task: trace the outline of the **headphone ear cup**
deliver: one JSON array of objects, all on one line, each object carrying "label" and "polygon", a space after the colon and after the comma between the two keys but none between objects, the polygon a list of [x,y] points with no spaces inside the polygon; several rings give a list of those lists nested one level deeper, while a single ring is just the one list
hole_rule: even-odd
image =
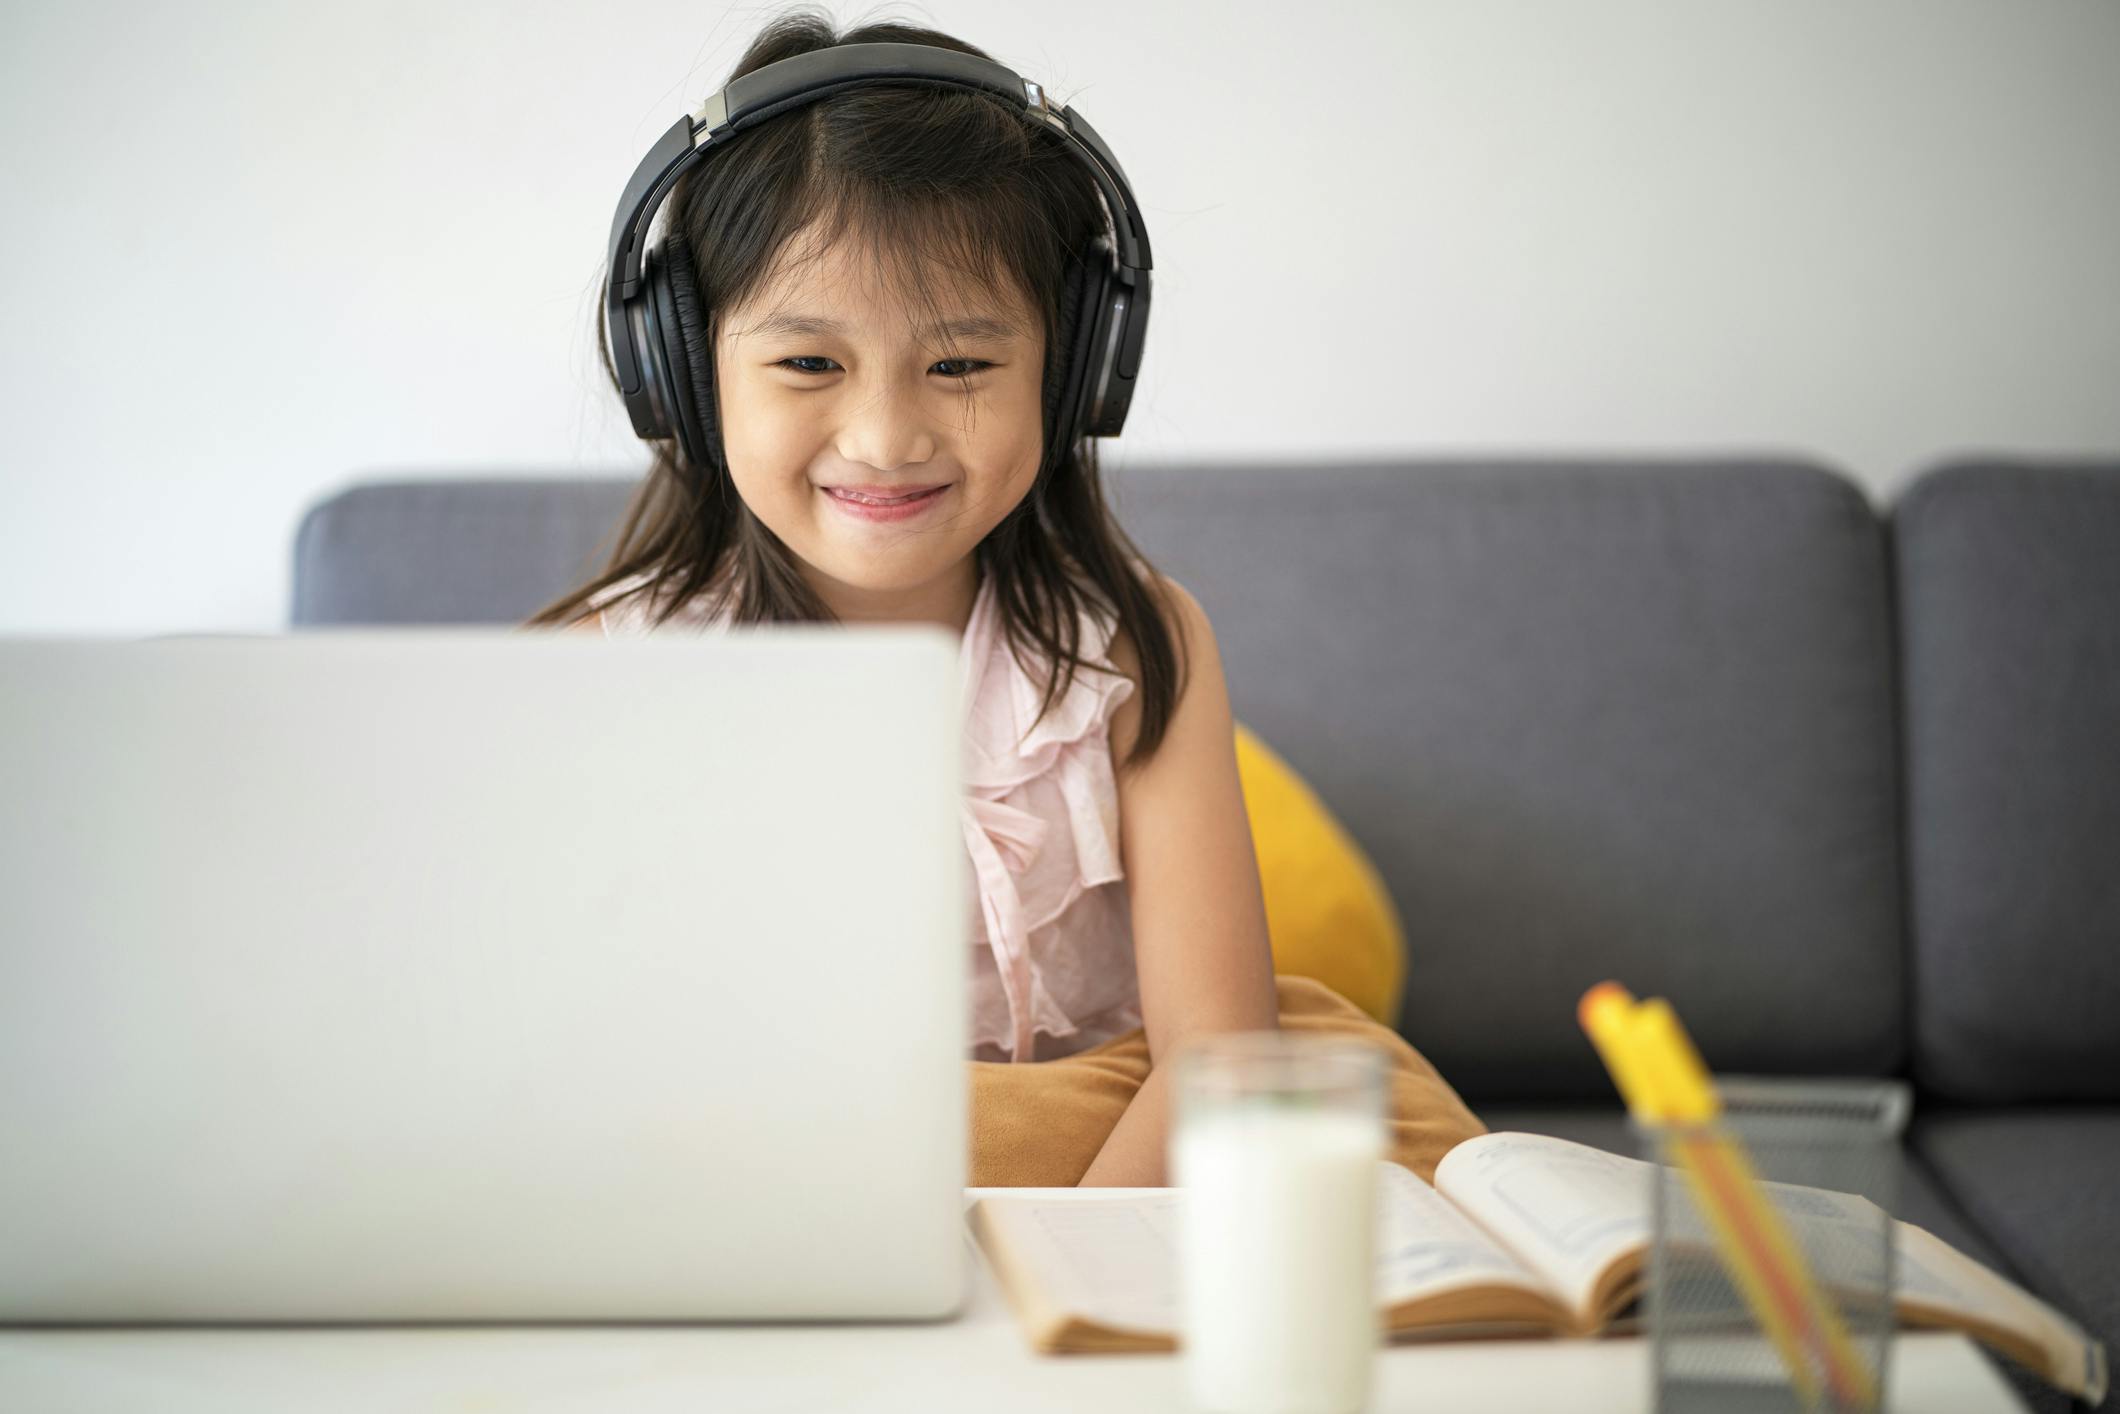
[{"label": "headphone ear cup", "polygon": [[661,366],[668,372],[665,385],[677,426],[673,429],[688,463],[701,472],[719,467],[719,437],[709,315],[700,295],[696,264],[683,235],[671,231],[659,244],[656,277],[650,280]]},{"label": "headphone ear cup", "polygon": [[1094,346],[1093,333],[1106,272],[1099,260],[1099,247],[1093,245],[1085,254],[1072,257],[1065,266],[1053,344],[1046,355],[1045,380],[1049,460],[1056,464],[1081,433],[1084,401]]}]

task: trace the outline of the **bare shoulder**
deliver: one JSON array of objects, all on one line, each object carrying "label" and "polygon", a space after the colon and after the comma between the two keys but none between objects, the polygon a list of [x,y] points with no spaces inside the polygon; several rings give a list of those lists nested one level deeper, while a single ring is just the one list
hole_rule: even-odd
[{"label": "bare shoulder", "polygon": [[[1199,666],[1213,660],[1213,630],[1205,612],[1194,596],[1174,579],[1158,574],[1155,581],[1166,603],[1165,618],[1179,662],[1181,703]],[[1108,652],[1113,665],[1133,683],[1136,690],[1114,710],[1111,725],[1111,745],[1114,763],[1125,761],[1137,740],[1142,712],[1142,678],[1138,649],[1123,623],[1116,630]]]},{"label": "bare shoulder", "polygon": [[[1205,641],[1211,639],[1212,629],[1205,611],[1192,594],[1174,579],[1157,573],[1154,579],[1166,602],[1165,622],[1179,642],[1175,645],[1182,660]],[[1111,659],[1138,687],[1140,683],[1139,655],[1132,636],[1123,623],[1116,628],[1110,650]]]}]

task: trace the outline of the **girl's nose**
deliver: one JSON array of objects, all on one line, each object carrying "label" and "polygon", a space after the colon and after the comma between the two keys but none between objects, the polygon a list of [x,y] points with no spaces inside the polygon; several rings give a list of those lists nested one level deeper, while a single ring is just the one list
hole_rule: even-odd
[{"label": "girl's nose", "polygon": [[837,453],[849,463],[863,464],[884,472],[931,459],[935,451],[935,438],[929,423],[933,410],[924,406],[920,396],[896,390],[886,390],[852,401],[845,410],[836,443]]}]

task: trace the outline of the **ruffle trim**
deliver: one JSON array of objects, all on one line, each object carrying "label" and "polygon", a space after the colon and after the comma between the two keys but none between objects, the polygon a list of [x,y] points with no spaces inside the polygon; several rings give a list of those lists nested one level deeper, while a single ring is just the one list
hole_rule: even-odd
[{"label": "ruffle trim", "polygon": [[[1124,674],[1080,669],[1044,717],[1037,721],[1044,659],[1037,675],[1018,662],[1002,631],[990,585],[983,585],[964,639],[965,773],[964,834],[978,883],[987,936],[1011,1015],[1011,1035],[975,1038],[1006,1049],[1014,1060],[1030,1059],[1039,1030],[1057,1038],[1073,1037],[1082,1029],[1054,999],[1030,950],[1030,934],[1057,919],[1088,888],[1124,878],[1116,837],[1118,822],[1108,734],[1110,714],[1135,691]],[[1016,881],[1040,852],[1055,822],[1009,804],[1001,798],[1026,783],[1049,775],[1063,796],[1078,872],[1060,901],[1038,919],[1029,918]],[[1081,606],[1080,656],[1108,670],[1115,628]],[[977,710],[994,701],[1005,705],[1005,711]]]},{"label": "ruffle trim", "polygon": [[[1065,1031],[1049,1030],[1042,1026],[1036,1027],[1036,1034],[1059,1040],[1081,1036],[1086,1031],[1092,1033],[1091,1039],[1070,1047],[1068,1053],[1083,1050],[1143,1025],[1140,1003],[1137,997],[1085,1016],[1079,1024],[1070,1023]],[[1033,1049],[1019,1057],[1012,1053],[1013,1038],[1008,1032],[989,1026],[975,1026],[968,1045],[974,1051],[989,1045],[1009,1055],[1010,1060],[1029,1060],[1035,1057],[1036,1036],[1033,1041]]]},{"label": "ruffle trim", "polygon": [[[1072,679],[1041,720],[1037,719],[1047,665],[1043,656],[1028,668],[1018,662],[1009,646],[989,587],[983,586],[964,640],[964,692],[968,723],[967,786],[999,793],[1051,772],[1063,750],[1105,728],[1114,709],[1134,693],[1134,683],[1114,668],[1109,654],[1117,626],[1083,606],[1077,610],[1080,626],[1077,654],[1093,666],[1076,666]],[[970,709],[983,693],[988,675],[1006,677],[1009,710],[1003,723],[972,717]]]}]

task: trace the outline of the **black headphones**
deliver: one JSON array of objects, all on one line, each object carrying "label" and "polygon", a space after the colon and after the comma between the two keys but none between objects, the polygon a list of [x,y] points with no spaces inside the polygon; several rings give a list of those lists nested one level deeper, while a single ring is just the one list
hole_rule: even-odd
[{"label": "black headphones", "polygon": [[611,227],[604,314],[618,380],[635,432],[643,438],[675,437],[693,467],[708,468],[718,443],[707,311],[699,295],[696,264],[681,232],[671,231],[643,253],[642,243],[657,209],[679,176],[736,134],[785,111],[856,85],[879,80],[921,82],[994,93],[1050,127],[1087,166],[1102,195],[1109,226],[1070,267],[1053,345],[1046,358],[1045,395],[1053,419],[1049,458],[1081,435],[1117,436],[1124,424],[1141,358],[1151,298],[1151,261],[1147,232],[1124,175],[1102,138],[1070,107],[1050,108],[1041,87],[997,63],[958,51],[906,43],[860,43],[830,47],[781,60],[738,78],[708,100],[697,117],[680,117],[632,173]]}]

